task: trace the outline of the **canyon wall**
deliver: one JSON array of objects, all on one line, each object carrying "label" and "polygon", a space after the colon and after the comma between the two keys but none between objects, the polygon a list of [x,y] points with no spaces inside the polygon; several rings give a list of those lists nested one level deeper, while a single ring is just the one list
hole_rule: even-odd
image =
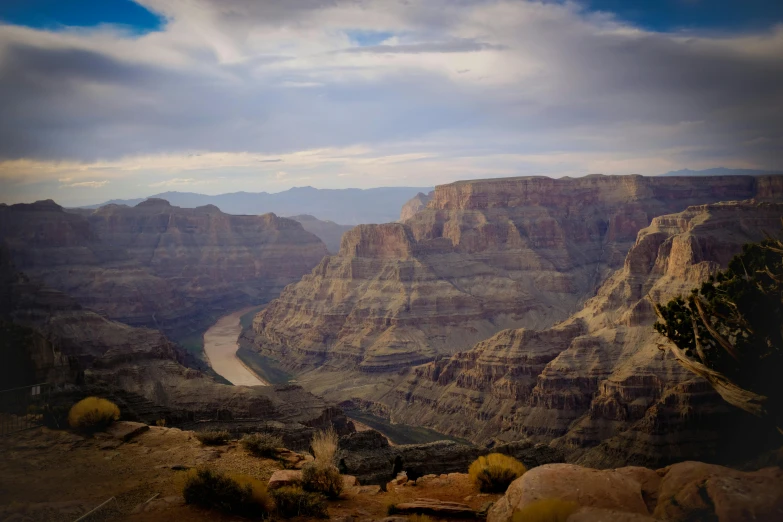
[{"label": "canyon wall", "polygon": [[[595,175],[577,179],[515,178],[461,182],[437,187],[429,204],[403,223],[359,226],[344,234],[339,254],[326,258],[309,274],[287,289],[254,319],[255,345],[266,355],[279,360],[321,392],[327,392],[340,399],[352,398],[352,392],[340,393],[339,387],[349,385],[341,372],[390,373],[462,351],[506,328],[542,329],[564,320],[581,308],[613,270],[620,267],[639,230],[649,225],[653,217],[684,210],[687,206],[726,200],[779,199],[783,190],[780,177],[721,177],[708,180],[689,178],[657,178]],[[302,375],[315,369],[320,375]]]},{"label": "canyon wall", "polygon": [[640,231],[620,270],[614,273],[578,313],[552,328],[538,331],[529,329],[506,330],[454,356],[415,368],[392,392],[375,398],[385,406],[387,415],[399,422],[414,422],[482,443],[494,439],[545,442],[571,453],[571,459],[591,466],[610,467],[622,464],[658,465],[679,460],[698,458],[712,460],[752,449],[753,418],[723,402],[706,382],[683,369],[665,349],[665,340],[651,329],[656,317],[651,302],[662,302],[686,292],[726,265],[745,243],[762,240],[766,233],[779,233],[783,204],[740,202],[693,206],[680,213],[656,217],[650,226]]},{"label": "canyon wall", "polygon": [[222,213],[214,206],[185,209],[171,206],[165,200],[151,199],[132,207],[111,205],[92,211],[69,212],[51,201],[0,207],[0,239],[8,245],[14,264],[32,278],[71,296],[84,306],[104,316],[132,325],[160,328],[172,335],[181,336],[205,327],[215,314],[269,300],[316,265],[327,252],[324,244],[295,221],[268,214],[261,216],[233,216]]}]

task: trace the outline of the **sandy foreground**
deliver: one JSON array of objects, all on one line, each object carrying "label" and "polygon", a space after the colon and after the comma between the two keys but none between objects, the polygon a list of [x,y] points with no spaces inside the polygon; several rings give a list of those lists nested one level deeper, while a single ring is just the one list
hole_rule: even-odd
[{"label": "sandy foreground", "polygon": [[253,386],[269,384],[247,368],[236,355],[238,348],[238,338],[241,332],[240,317],[251,310],[258,307],[251,306],[222,317],[204,333],[204,351],[211,367],[219,374],[235,385]]}]

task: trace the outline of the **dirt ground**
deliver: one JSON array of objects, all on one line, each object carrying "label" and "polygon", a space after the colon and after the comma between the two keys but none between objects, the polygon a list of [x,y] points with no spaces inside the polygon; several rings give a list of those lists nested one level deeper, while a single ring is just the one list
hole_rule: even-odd
[{"label": "dirt ground", "polygon": [[[73,521],[109,499],[114,498],[95,514],[88,518],[89,522],[110,520],[158,522],[177,520],[200,521],[238,521],[243,519],[185,505],[180,494],[185,469],[207,464],[219,470],[247,474],[265,481],[281,466],[277,461],[256,458],[246,453],[236,442],[222,447],[204,447],[196,440],[193,433],[170,428],[150,427],[150,430],[123,444],[100,434],[93,438],[85,438],[68,432],[37,428],[0,438],[0,521]],[[451,474],[419,480],[419,485],[391,486],[388,492],[376,492],[373,487],[353,488],[327,505],[331,517],[351,517],[358,521],[382,519],[387,515],[388,506],[419,498],[431,498],[465,503],[478,510],[499,496],[478,494],[466,475]],[[138,506],[151,499],[143,513]]]}]

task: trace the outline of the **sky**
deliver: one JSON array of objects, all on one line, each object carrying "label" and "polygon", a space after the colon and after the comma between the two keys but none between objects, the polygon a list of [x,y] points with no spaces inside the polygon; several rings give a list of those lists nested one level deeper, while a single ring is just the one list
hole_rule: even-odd
[{"label": "sky", "polygon": [[324,188],[434,185],[464,179],[525,175],[578,176],[590,173],[655,175],[671,170],[720,167],[783,170],[783,2],[776,0],[576,0],[572,1],[474,0],[3,0],[0,4],[0,202],[10,203],[50,198],[64,205],[78,205],[176,190],[214,194],[239,191],[278,192],[297,185]]}]

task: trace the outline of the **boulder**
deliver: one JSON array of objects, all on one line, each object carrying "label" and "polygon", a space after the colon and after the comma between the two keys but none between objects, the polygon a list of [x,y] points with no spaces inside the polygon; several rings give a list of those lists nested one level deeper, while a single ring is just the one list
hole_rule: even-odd
[{"label": "boulder", "polygon": [[654,522],[658,520],[649,515],[610,510],[599,508],[586,507],[581,509],[569,517],[567,522]]},{"label": "boulder", "polygon": [[506,522],[511,520],[514,510],[521,509],[538,500],[556,498],[577,502],[580,506],[601,508],[618,511],[649,515],[648,509],[643,497],[641,484],[635,477],[636,471],[598,470],[567,464],[550,464],[535,468],[527,472],[511,484],[506,493],[490,510],[487,517],[488,522]]},{"label": "boulder", "polygon": [[275,490],[284,487],[301,485],[302,481],[302,470],[278,470],[273,473],[269,480],[268,485],[268,490]]},{"label": "boulder", "polygon": [[476,511],[466,504],[425,498],[421,498],[412,501],[399,504],[396,505],[396,509],[399,513],[408,514],[422,514],[433,515],[443,517],[459,517],[470,518],[478,516]]}]

